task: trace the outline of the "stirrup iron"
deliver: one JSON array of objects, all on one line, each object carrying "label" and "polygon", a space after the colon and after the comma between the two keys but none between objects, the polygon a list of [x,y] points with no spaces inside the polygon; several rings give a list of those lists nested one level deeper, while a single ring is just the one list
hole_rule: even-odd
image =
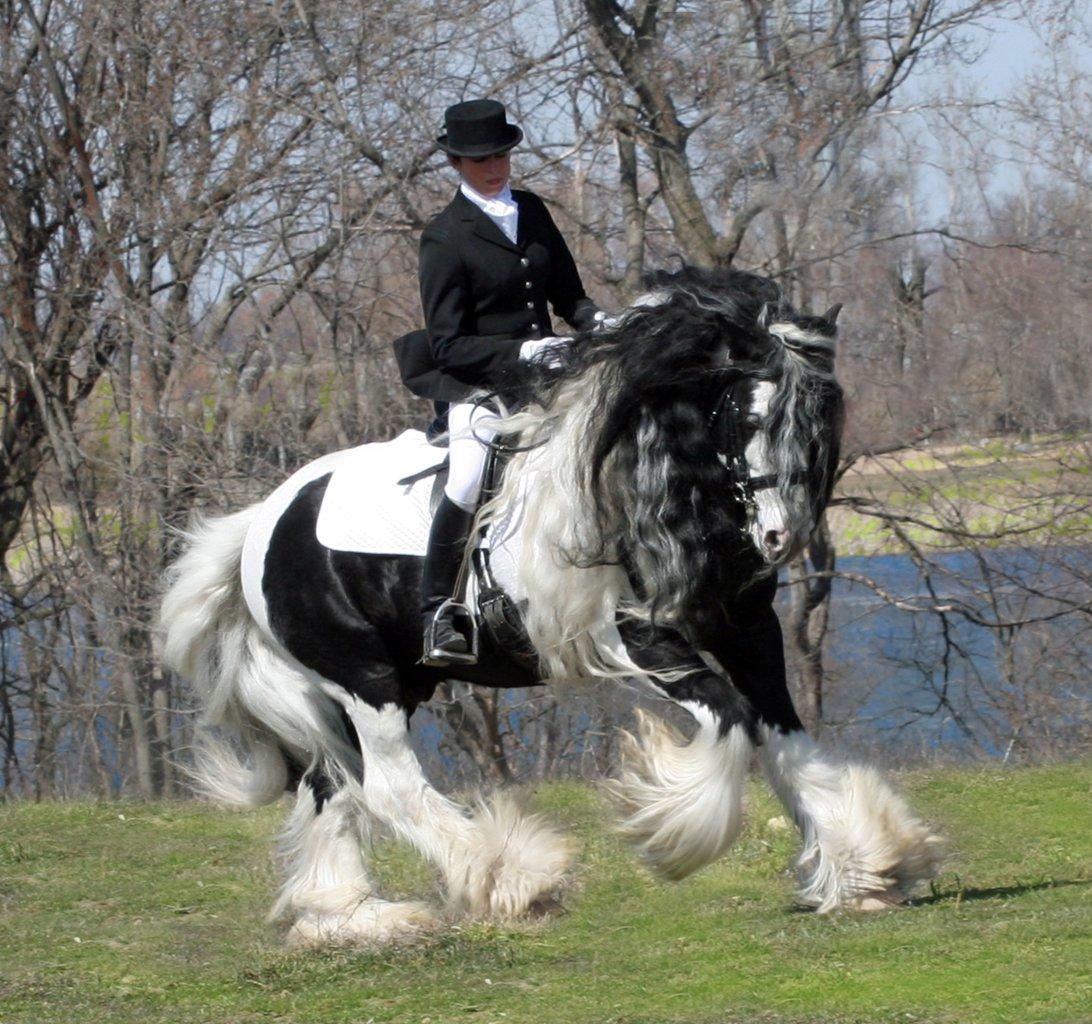
[{"label": "stirrup iron", "polygon": [[[450,665],[472,665],[478,662],[479,647],[478,624],[469,605],[449,597],[434,612],[425,638],[424,651],[420,664],[432,667],[442,667]],[[451,617],[452,621],[458,618],[460,627],[465,625],[465,629],[457,629],[468,640],[469,652],[451,652],[438,647],[436,641],[436,627],[440,617],[448,612],[454,613]]]}]

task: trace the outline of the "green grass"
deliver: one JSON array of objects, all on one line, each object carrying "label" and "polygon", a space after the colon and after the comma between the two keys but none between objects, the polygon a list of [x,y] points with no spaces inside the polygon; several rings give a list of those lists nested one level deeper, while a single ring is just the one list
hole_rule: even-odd
[{"label": "green grass", "polygon": [[[469,924],[435,935],[416,947],[367,952],[288,953],[263,917],[275,885],[270,843],[282,809],[239,814],[196,805],[80,804],[0,807],[0,1023],[201,1022],[396,1022],[438,1024],[453,1022],[782,1024],[786,1022],[917,1022],[972,1024],[1092,1021],[1092,766],[1070,765],[1029,769],[919,772],[903,780],[917,809],[949,839],[950,857],[931,894],[910,909],[878,915],[819,917],[793,909],[785,868],[795,846],[792,833],[769,825],[780,811],[757,786],[751,796],[749,829],[731,856],[681,884],[658,883],[634,862],[604,826],[605,811],[594,791],[575,785],[546,786],[535,795],[537,805],[577,835],[582,849],[562,915],[544,924],[503,927]],[[436,894],[431,874],[403,849],[385,845],[376,850],[388,892]]]}]

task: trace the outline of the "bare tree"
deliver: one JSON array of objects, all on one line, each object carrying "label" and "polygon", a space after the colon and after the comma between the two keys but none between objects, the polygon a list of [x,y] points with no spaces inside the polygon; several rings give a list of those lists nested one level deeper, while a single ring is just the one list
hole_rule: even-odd
[{"label": "bare tree", "polygon": [[[84,586],[80,611],[88,636],[109,660],[116,699],[125,712],[124,743],[139,793],[172,793],[173,712],[178,697],[156,669],[151,629],[158,577],[170,547],[163,525],[182,524],[215,480],[226,504],[252,493],[255,451],[286,469],[285,440],[295,460],[309,451],[306,437],[323,408],[321,374],[335,370],[290,324],[325,312],[338,351],[368,349],[372,331],[385,338],[392,323],[383,278],[373,277],[372,288],[341,289],[326,269],[341,264],[348,279],[386,243],[422,221],[410,189],[429,164],[432,146],[419,135],[421,83],[404,92],[405,57],[428,63],[445,42],[444,23],[426,6],[318,5],[273,4],[239,18],[233,7],[196,1],[181,18],[177,6],[88,2],[14,8],[4,25],[4,133],[0,135],[5,249],[3,345],[4,384],[0,552],[12,550],[47,467],[73,531],[74,557],[52,567],[69,573],[66,592]],[[259,414],[265,391],[294,381],[300,390],[284,418]],[[40,587],[35,575],[9,572],[5,581],[17,607],[26,607]],[[45,571],[52,553],[34,539],[22,555]],[[360,399],[390,397],[382,379],[361,388]],[[48,670],[41,669],[28,698],[42,706]],[[390,379],[390,359],[379,359],[380,378]],[[21,654],[30,669],[35,643],[26,643]],[[396,256],[387,273],[403,272]]]},{"label": "bare tree", "polygon": [[[893,484],[861,486],[854,467],[952,431],[973,439],[999,429],[1024,432],[1054,490],[1025,481],[1002,497],[1039,523],[1081,524],[1080,453],[1038,433],[1088,429],[1087,300],[1087,121],[1064,46],[1013,96],[945,107],[956,204],[946,225],[925,226],[910,210],[921,154],[891,157],[899,91],[927,62],[966,56],[960,30],[1000,4],[859,0],[826,8],[752,0],[734,6],[592,0],[529,11],[508,0],[460,0],[452,6],[284,0],[254,7],[203,1],[20,0],[0,10],[0,581],[0,739],[4,793],[45,796],[81,791],[176,793],[170,753],[187,744],[188,695],[157,669],[151,623],[158,579],[178,528],[195,510],[237,508],[315,454],[419,425],[427,411],[399,385],[387,343],[420,321],[414,260],[419,227],[450,197],[455,181],[430,144],[449,102],[490,93],[503,98],[527,132],[516,173],[551,203],[595,294],[607,307],[636,293],[645,268],[678,253],[701,263],[744,262],[779,278],[794,301],[807,307],[852,295],[839,364],[853,408],[841,502],[790,575],[787,633],[804,712],[818,725],[841,713],[824,684],[823,647],[839,624],[830,596],[850,576],[834,557],[847,510],[936,583],[937,599],[906,607],[926,643],[913,668],[955,708],[977,740],[1002,720],[1025,723],[993,737],[1018,753],[1045,750],[1048,729],[1079,742],[1082,726],[1058,727],[1061,699],[1033,687],[1032,659],[1069,642],[1057,684],[1079,691],[1086,640],[1080,586],[1063,616],[1048,618],[1031,571],[1011,586],[1000,579],[991,546],[1044,538],[1061,551],[1069,533],[1030,531],[1010,517],[984,531],[971,502],[944,503],[953,482],[940,471],[914,481],[916,507]],[[613,753],[591,705],[626,722],[632,694],[506,695],[460,688],[435,713],[455,725],[451,758],[494,778],[603,770]],[[1004,685],[972,684],[956,621],[994,637]],[[953,611],[944,546],[983,560],[970,598]],[[989,173],[1000,153],[1025,161],[1019,188],[1001,188]],[[957,697],[973,692],[996,709],[978,720]]]}]

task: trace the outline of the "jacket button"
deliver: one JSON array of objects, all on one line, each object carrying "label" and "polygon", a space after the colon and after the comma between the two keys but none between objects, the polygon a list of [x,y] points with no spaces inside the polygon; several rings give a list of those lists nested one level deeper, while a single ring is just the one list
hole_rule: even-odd
[{"label": "jacket button", "polygon": [[525,281],[525,287],[530,290],[533,286],[531,281],[527,281],[526,283]]},{"label": "jacket button", "polygon": [[521,266],[526,267],[530,265],[530,260],[524,256],[520,261]]},{"label": "jacket button", "polygon": [[532,322],[530,325],[530,330],[533,331],[538,331],[539,327],[539,326],[536,322]]},{"label": "jacket button", "polygon": [[533,302],[529,302],[526,304],[526,308],[530,310],[535,308],[534,307],[534,303]]}]

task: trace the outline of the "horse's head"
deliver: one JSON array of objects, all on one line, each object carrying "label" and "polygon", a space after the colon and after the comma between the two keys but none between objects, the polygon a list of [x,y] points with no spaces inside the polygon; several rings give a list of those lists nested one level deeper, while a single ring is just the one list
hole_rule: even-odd
[{"label": "horse's head", "polygon": [[[654,277],[650,295],[627,310],[610,329],[583,334],[573,347],[570,361],[537,400],[508,421],[507,430],[519,436],[520,449],[495,507],[514,502],[521,473],[551,496],[524,513],[525,543],[533,554],[528,570],[551,583],[551,602],[570,608],[555,620],[582,637],[575,623],[592,621],[606,593],[626,582],[634,594],[623,603],[632,614],[682,622],[713,612],[727,594],[786,560],[806,542],[831,489],[840,429],[841,393],[833,375],[834,310],[822,317],[803,316],[787,307],[777,282],[744,272],[687,269]],[[565,650],[560,633],[550,642]]]},{"label": "horse's head", "polygon": [[[765,564],[771,568],[787,561],[805,545],[830,495],[837,460],[842,416],[842,392],[834,376],[834,350],[838,305],[818,317],[793,310],[774,281],[741,271],[688,269],[652,276],[652,290],[634,303],[606,343],[592,343],[591,353],[605,369],[598,399],[608,413],[594,442],[592,470],[597,475],[610,454],[630,446],[638,501],[647,480],[647,509],[670,521],[680,536],[689,532],[684,516],[694,522],[693,530],[738,562],[739,551],[724,539],[741,528]],[[683,495],[686,507],[675,507]]]},{"label": "horse's head", "polygon": [[719,460],[725,467],[737,497],[746,509],[748,534],[761,556],[771,567],[782,564],[795,556],[807,541],[830,494],[837,461],[842,415],[842,394],[833,374],[834,343],[839,305],[820,316],[799,315],[783,304],[764,306],[757,322],[767,336],[762,346],[740,345],[735,353],[729,345],[724,382],[709,419]]}]

